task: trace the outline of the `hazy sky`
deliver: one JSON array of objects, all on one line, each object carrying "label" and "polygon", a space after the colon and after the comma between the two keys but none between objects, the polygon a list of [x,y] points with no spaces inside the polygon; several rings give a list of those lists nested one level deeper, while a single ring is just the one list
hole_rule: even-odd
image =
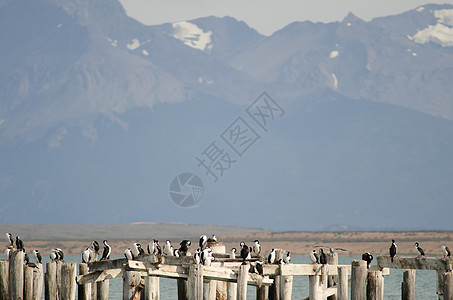
[{"label": "hazy sky", "polygon": [[178,21],[213,15],[221,17],[227,15],[246,22],[250,26],[262,33],[268,35],[294,21],[303,21],[308,20],[325,22],[340,21],[350,12],[367,21],[375,17],[401,13],[427,3],[446,3],[453,4],[453,0],[436,1],[408,0],[282,0],[276,1],[242,0],[120,0],[129,15],[143,23],[149,25]]}]

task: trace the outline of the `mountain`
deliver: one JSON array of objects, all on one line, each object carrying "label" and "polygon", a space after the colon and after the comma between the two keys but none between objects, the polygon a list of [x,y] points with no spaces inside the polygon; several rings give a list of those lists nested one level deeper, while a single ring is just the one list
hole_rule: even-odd
[{"label": "mountain", "polygon": [[[245,23],[230,17],[208,17],[148,27],[128,17],[118,0],[81,1],[69,0],[0,0],[0,98],[0,222],[5,224],[62,223],[102,224],[140,222],[175,222],[259,227],[283,230],[318,230],[340,224],[346,228],[453,229],[445,221],[451,208],[453,169],[453,105],[449,80],[453,75],[452,27],[453,5],[426,5],[399,15],[383,17],[366,22],[350,13],[343,21],[330,23],[293,22],[270,36],[263,36]],[[181,173],[197,174],[205,187],[201,202],[194,208],[181,208],[171,201],[169,190],[176,187],[170,183]],[[215,155],[218,161],[208,169],[203,167],[200,159]],[[241,141],[242,152],[235,152],[231,143]],[[259,97],[264,90],[268,105]]]}]

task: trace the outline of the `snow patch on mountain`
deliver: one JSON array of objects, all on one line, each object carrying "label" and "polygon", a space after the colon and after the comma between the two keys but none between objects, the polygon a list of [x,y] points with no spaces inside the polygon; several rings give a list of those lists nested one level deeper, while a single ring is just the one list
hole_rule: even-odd
[{"label": "snow patch on mountain", "polygon": [[205,32],[195,24],[185,21],[180,22],[172,23],[172,26],[174,30],[173,37],[182,41],[188,46],[204,51],[208,52],[212,50],[213,45],[211,39],[212,31]]},{"label": "snow patch on mountain", "polygon": [[449,47],[453,46],[453,9],[434,10],[434,15],[438,20],[437,24],[428,26],[428,27],[422,30],[417,32],[412,38],[415,42],[423,44],[429,42],[437,43],[444,47]]}]

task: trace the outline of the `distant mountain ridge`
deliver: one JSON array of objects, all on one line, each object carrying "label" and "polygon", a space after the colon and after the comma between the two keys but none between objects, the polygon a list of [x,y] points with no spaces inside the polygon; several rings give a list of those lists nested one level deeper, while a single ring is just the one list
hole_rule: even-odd
[{"label": "distant mountain ridge", "polygon": [[[128,17],[118,0],[83,1],[67,0],[0,0],[0,7],[0,100],[0,223],[127,223],[139,220],[158,222],[210,223],[280,229],[318,230],[334,224],[347,224],[352,228],[381,228],[382,215],[389,219],[385,227],[453,229],[441,219],[447,216],[448,208],[440,212],[435,207],[451,207],[453,169],[453,105],[450,82],[453,77],[453,5],[428,4],[399,15],[377,18],[367,22],[350,13],[340,23],[293,22],[270,36],[263,36],[245,23],[230,17],[208,17],[148,27]],[[267,131],[256,128],[260,140],[242,157],[235,157],[235,164],[219,183],[212,183],[194,159],[237,118],[247,116],[245,110],[265,90],[287,113]],[[184,211],[172,204],[168,194],[169,181],[182,171],[197,173],[207,186],[199,208]],[[276,199],[282,199],[283,213],[275,214]],[[325,213],[326,224],[320,224],[314,212]],[[413,217],[421,212],[426,216],[418,220]]]}]

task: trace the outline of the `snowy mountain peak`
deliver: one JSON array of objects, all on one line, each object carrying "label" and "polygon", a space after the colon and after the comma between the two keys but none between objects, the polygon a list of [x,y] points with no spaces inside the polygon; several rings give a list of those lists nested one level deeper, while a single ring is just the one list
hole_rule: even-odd
[{"label": "snowy mountain peak", "polygon": [[193,48],[208,52],[212,50],[213,45],[211,39],[212,31],[205,32],[200,28],[196,25],[187,21],[182,21],[180,22],[171,23],[174,30],[173,35],[176,39],[181,40],[184,44]]},{"label": "snowy mountain peak", "polygon": [[[415,35],[409,38],[417,43],[424,44],[430,42],[438,44],[444,47],[453,47],[453,9],[442,9],[440,10],[434,10],[433,13],[434,17],[437,19],[437,23],[433,25],[430,25],[422,30],[418,31]],[[418,11],[422,8],[420,7],[416,10]]]}]

